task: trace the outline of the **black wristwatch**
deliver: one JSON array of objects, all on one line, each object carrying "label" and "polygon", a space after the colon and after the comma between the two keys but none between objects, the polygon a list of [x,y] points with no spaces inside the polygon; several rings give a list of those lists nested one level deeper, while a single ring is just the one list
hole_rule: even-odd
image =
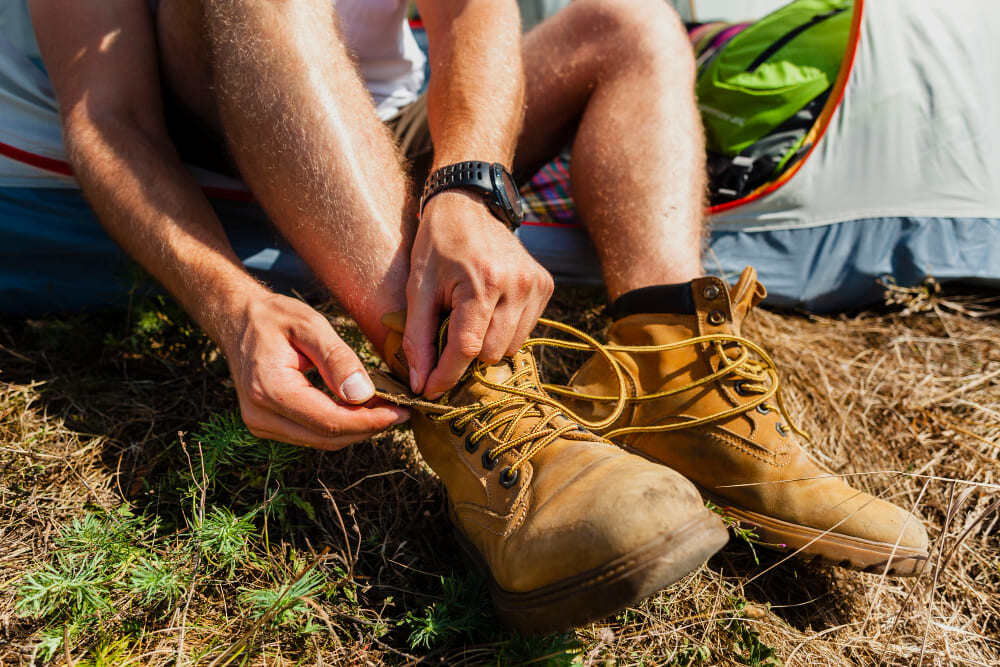
[{"label": "black wristwatch", "polygon": [[428,177],[423,190],[420,205],[421,216],[428,201],[438,193],[451,189],[460,189],[473,191],[483,195],[484,201],[491,213],[513,230],[521,224],[523,217],[521,201],[514,179],[508,171],[499,163],[492,164],[476,161],[467,161],[445,166],[435,171]]}]

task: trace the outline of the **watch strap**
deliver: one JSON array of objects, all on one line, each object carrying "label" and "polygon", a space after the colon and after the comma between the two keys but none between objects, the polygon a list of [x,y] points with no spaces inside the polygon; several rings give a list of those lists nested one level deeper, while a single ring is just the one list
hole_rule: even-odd
[{"label": "watch strap", "polygon": [[433,196],[445,190],[457,188],[481,191],[485,196],[493,193],[493,182],[490,172],[491,164],[479,161],[466,161],[445,166],[435,171],[429,175],[424,185],[420,203],[420,212],[421,216],[426,204]]}]

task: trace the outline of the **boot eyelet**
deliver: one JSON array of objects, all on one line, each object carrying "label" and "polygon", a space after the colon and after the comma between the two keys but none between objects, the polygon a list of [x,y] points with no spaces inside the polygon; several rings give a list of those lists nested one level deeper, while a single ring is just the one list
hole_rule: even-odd
[{"label": "boot eyelet", "polygon": [[459,426],[453,421],[449,421],[448,423],[451,431],[454,435],[460,437],[464,434],[465,430],[463,426]]},{"label": "boot eyelet", "polygon": [[484,469],[489,471],[494,469],[499,459],[498,457],[495,458],[490,456],[490,451],[491,450],[487,449],[482,456],[482,465]]},{"label": "boot eyelet", "polygon": [[471,434],[465,438],[465,446],[466,450],[470,453],[474,453],[478,449],[479,445],[479,440],[473,440]]},{"label": "boot eyelet", "polygon": [[714,311],[710,311],[707,317],[707,321],[714,326],[718,326],[722,324],[726,321],[725,315],[721,311],[717,310],[712,310]]},{"label": "boot eyelet", "polygon": [[776,429],[779,434],[784,437],[787,437],[788,433],[787,427],[780,422],[776,424]]},{"label": "boot eyelet", "polygon": [[756,406],[756,409],[760,414],[765,415],[769,414],[772,410],[762,403]]},{"label": "boot eyelet", "polygon": [[516,483],[519,476],[519,470],[513,470],[508,466],[501,471],[499,478],[500,485],[508,489]]},{"label": "boot eyelet", "polygon": [[714,284],[710,284],[704,288],[703,293],[703,297],[707,300],[712,300],[716,299],[719,295],[721,291],[718,286]]},{"label": "boot eyelet", "polygon": [[737,381],[734,385],[734,389],[737,394],[744,397],[753,395],[753,392],[747,389],[747,381],[743,380]]}]

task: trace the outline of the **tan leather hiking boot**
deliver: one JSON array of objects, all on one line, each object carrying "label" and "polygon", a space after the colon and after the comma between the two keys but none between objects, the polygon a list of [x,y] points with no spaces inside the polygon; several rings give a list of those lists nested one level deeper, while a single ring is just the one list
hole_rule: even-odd
[{"label": "tan leather hiking boot", "polygon": [[[414,436],[423,458],[440,477],[447,491],[449,512],[459,543],[490,575],[492,596],[500,619],[520,631],[531,634],[558,631],[611,614],[663,588],[694,569],[725,544],[729,537],[720,519],[706,508],[695,487],[675,471],[627,453],[589,431],[558,409],[558,404],[540,390],[534,359],[527,348],[491,367],[476,361],[457,386],[435,403],[416,398],[400,383],[377,378],[381,396],[412,407]],[[408,365],[401,349],[402,315],[394,314],[384,320],[393,331],[386,344],[385,357],[395,378],[408,378]]]},{"label": "tan leather hiking boot", "polygon": [[[922,523],[909,512],[854,488],[816,463],[803,447],[808,439],[792,422],[782,403],[776,366],[762,348],[740,336],[740,324],[767,293],[749,266],[732,289],[715,276],[693,280],[690,286],[696,314],[633,314],[611,324],[607,347],[630,383],[629,405],[620,419],[598,432],[627,449],[675,469],[697,484],[706,497],[739,521],[752,526],[765,543],[854,568],[880,572],[908,575],[916,573],[927,559],[928,539]],[[564,395],[566,403],[586,419],[607,415],[617,397],[615,376],[602,356],[595,355],[572,377],[569,388],[545,386],[553,396]]]}]

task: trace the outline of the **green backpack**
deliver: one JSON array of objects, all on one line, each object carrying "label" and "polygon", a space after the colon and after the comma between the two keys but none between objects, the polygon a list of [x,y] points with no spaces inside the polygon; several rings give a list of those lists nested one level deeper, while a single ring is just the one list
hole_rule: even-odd
[{"label": "green backpack", "polygon": [[700,65],[696,86],[709,154],[710,190],[713,204],[737,199],[777,177],[805,153],[804,139],[822,111],[842,64],[851,28],[853,0],[795,0],[741,31]]}]

